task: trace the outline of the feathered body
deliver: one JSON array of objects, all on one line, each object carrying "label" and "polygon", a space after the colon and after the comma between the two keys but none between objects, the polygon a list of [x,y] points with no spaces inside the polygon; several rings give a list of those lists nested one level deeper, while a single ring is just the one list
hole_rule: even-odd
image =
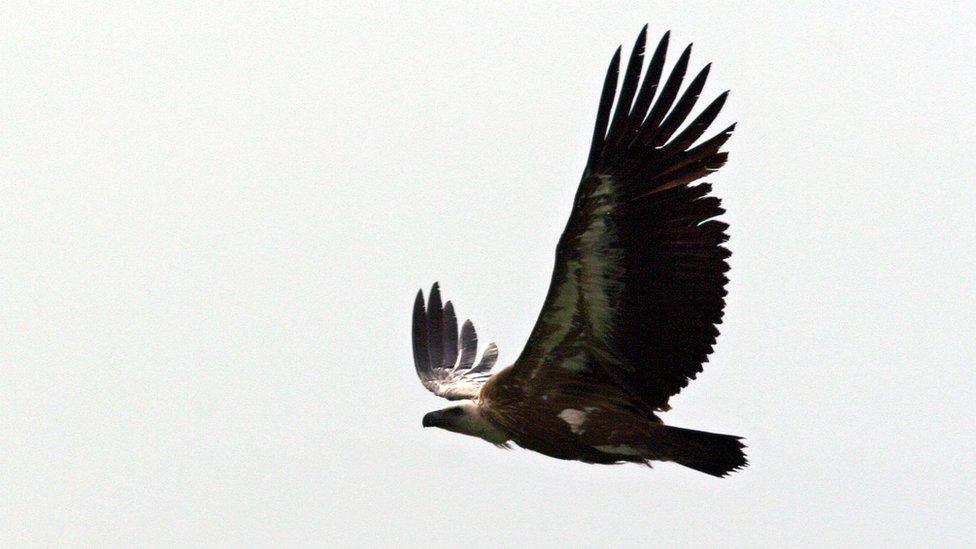
[{"label": "feathered body", "polygon": [[728,154],[718,151],[732,133],[732,126],[695,146],[724,104],[727,94],[720,95],[686,125],[709,71],[708,65],[678,94],[689,62],[690,46],[683,51],[664,84],[659,87],[669,35],[663,37],[641,79],[646,26],[634,46],[613,111],[621,51],[616,51],[604,84],[591,150],[567,225],[557,246],[550,289],[534,329],[515,364],[490,375],[498,350],[491,344],[478,366],[473,366],[478,340],[470,321],[463,325],[459,339],[453,305],[442,306],[436,283],[426,304],[420,292],[414,310],[414,350],[418,373],[427,388],[448,399],[470,399],[462,405],[426,415],[423,423],[477,436],[501,445],[508,441],[552,457],[594,463],[674,461],[718,477],[747,464],[738,437],[665,426],[655,412],[669,410],[668,400],[700,372],[715,343],[724,304],[728,252],[724,247],[727,225],[713,219],[724,211],[708,184],[689,185],[725,164]]}]

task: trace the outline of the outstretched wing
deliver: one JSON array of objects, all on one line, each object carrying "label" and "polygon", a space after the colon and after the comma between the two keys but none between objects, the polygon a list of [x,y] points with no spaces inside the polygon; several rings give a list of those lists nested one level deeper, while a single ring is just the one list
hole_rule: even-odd
[{"label": "outstretched wing", "polygon": [[442,306],[438,283],[434,283],[426,307],[422,291],[418,291],[413,310],[413,346],[415,365],[419,377],[425,387],[435,394],[449,400],[472,399],[477,397],[482,386],[491,375],[491,369],[497,359],[498,351],[494,343],[489,344],[483,353],[481,360],[475,365],[478,343],[477,334],[470,320],[465,321],[459,334],[456,316],[451,301]]},{"label": "outstretched wing", "polygon": [[724,306],[728,251],[720,245],[726,240],[726,224],[712,219],[724,212],[708,184],[689,185],[725,164],[727,153],[718,151],[734,130],[734,125],[693,147],[718,114],[726,99],[726,91],[686,124],[710,71],[708,65],[678,94],[688,66],[691,46],[685,48],[662,87],[660,83],[669,36],[665,33],[641,79],[646,26],[637,37],[611,119],[620,62],[620,48],[612,59],[605,81],[588,160],[565,231],[558,243],[551,285],[542,311],[526,345],[511,373],[523,385],[544,387],[547,378],[563,378],[567,375],[595,375],[609,379],[651,410],[668,409],[668,400],[699,373],[716,340]]}]

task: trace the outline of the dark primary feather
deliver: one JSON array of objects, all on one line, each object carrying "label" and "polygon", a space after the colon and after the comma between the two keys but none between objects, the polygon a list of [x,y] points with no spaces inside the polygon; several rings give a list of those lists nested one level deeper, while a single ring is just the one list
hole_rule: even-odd
[{"label": "dark primary feather", "polygon": [[613,121],[608,132],[609,135],[615,135],[624,132],[630,121],[630,109],[636,92],[641,71],[642,62],[646,41],[647,26],[645,25],[639,35],[631,54],[617,103],[617,107],[614,114]]},{"label": "dark primary feather", "polygon": [[668,30],[660,41],[652,57],[642,83],[640,92],[634,104],[629,118],[631,122],[629,129],[633,132],[639,129],[651,105],[653,97],[657,90],[663,70],[670,33]]},{"label": "dark primary feather", "polygon": [[599,156],[602,152],[602,144],[607,129],[607,125],[610,118],[610,112],[613,104],[619,68],[621,49],[618,47],[612,59],[606,76],[595,126],[589,159],[590,164],[598,161]]},{"label": "dark primary feather", "polygon": [[443,338],[444,329],[443,320],[443,309],[439,289],[439,285],[435,282],[431,290],[428,302],[427,313],[428,351],[430,362],[433,367],[444,367]]},{"label": "dark primary feather", "polygon": [[704,67],[690,84],[669,114],[655,133],[651,145],[655,147],[667,142],[693,109],[702,90],[710,70],[710,64]]},{"label": "dark primary feather", "polygon": [[641,145],[646,145],[660,129],[660,124],[676,98],[689,63],[691,48],[691,44],[685,49],[673,68],[659,95],[649,113],[645,122],[640,129],[638,139],[642,141]]},{"label": "dark primary feather", "polygon": [[443,318],[443,338],[441,343],[443,350],[443,366],[453,368],[457,359],[459,350],[458,345],[458,329],[456,316],[454,312],[453,304],[449,301],[444,305]]},{"label": "dark primary feather", "polygon": [[463,370],[470,369],[476,359],[477,353],[477,347],[478,341],[477,334],[473,325],[470,320],[466,320],[462,327],[460,337],[460,357],[456,368]]},{"label": "dark primary feather", "polygon": [[[670,159],[672,155],[685,151],[702,136],[720,112],[728,96],[728,92],[724,92],[711,103],[669,144],[658,152],[659,162]],[[734,128],[734,124],[711,139],[720,141],[711,153],[712,155],[727,140]],[[695,154],[694,150],[688,152],[688,156],[693,158]]]},{"label": "dark primary feather", "polygon": [[679,93],[689,64],[691,45],[682,52],[663,85],[659,87],[669,35],[663,35],[643,79],[639,79],[646,37],[643,29],[630,56],[612,120],[611,114],[619,71],[620,49],[611,59],[599,104],[590,153],[567,226],[559,242],[549,293],[529,340],[512,371],[513,383],[543,386],[548,379],[567,375],[561,369],[581,368],[584,376],[598,376],[625,389],[648,410],[668,409],[668,400],[699,373],[715,342],[724,304],[728,251],[720,245],[727,239],[726,224],[712,219],[722,213],[719,199],[708,195],[712,186],[692,183],[722,166],[728,154],[718,151],[730,135],[734,125],[694,147],[725,104],[726,91],[687,123],[709,74],[709,65],[699,72],[683,93]]},{"label": "dark primary feather", "polygon": [[412,324],[412,338],[415,366],[418,375],[422,380],[428,377],[430,369],[430,362],[427,348],[428,344],[427,325],[427,318],[424,299],[422,290],[418,290],[413,309]]},{"label": "dark primary feather", "polygon": [[485,373],[489,372],[497,360],[498,356],[498,347],[493,343],[488,345],[483,353],[481,361],[473,368],[471,370],[472,373]]}]

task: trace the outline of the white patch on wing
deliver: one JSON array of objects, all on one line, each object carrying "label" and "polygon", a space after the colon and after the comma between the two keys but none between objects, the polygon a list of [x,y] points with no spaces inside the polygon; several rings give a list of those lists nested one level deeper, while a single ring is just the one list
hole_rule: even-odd
[{"label": "white patch on wing", "polygon": [[485,380],[475,380],[461,376],[457,376],[453,378],[442,380],[432,380],[422,382],[425,387],[436,395],[450,400],[469,399],[475,399],[480,393],[481,388]]},{"label": "white patch on wing", "polygon": [[612,178],[601,175],[599,184],[591,196],[599,202],[590,215],[588,225],[580,237],[581,268],[580,275],[581,288],[586,304],[589,324],[592,328],[597,340],[601,342],[606,341],[611,326],[609,322],[613,314],[609,302],[609,291],[617,289],[623,276],[620,264],[621,252],[615,246],[615,230],[607,217],[614,209],[616,202]]},{"label": "white patch on wing", "polygon": [[546,354],[551,353],[558,343],[564,339],[572,327],[572,321],[579,299],[579,288],[577,284],[575,275],[581,268],[579,262],[571,260],[566,265],[567,276],[565,280],[561,282],[552,305],[552,311],[547,322],[560,327],[550,337],[546,338]]},{"label": "white patch on wing", "polygon": [[581,354],[576,355],[565,359],[559,363],[559,367],[568,371],[575,373],[579,373],[586,369],[588,365],[585,356]]},{"label": "white patch on wing", "polygon": [[614,446],[610,445],[599,445],[593,447],[602,453],[633,456],[640,456],[645,454],[646,452],[636,448],[626,445],[618,445]]},{"label": "white patch on wing", "polygon": [[586,418],[586,413],[576,409],[565,409],[558,414],[558,417],[567,423],[573,433],[578,435],[584,432],[582,426]]},{"label": "white patch on wing", "polygon": [[[610,303],[610,296],[620,293],[623,282],[622,252],[619,248],[615,227],[610,214],[615,210],[618,200],[614,180],[608,176],[600,176],[588,196],[594,201],[587,204],[587,211],[581,212],[583,226],[567,245],[576,247],[578,251],[558,260],[563,261],[564,276],[558,282],[539,322],[542,328],[533,355],[539,361],[532,369],[531,378],[535,377],[548,365],[557,366],[574,374],[584,371],[589,362],[578,357],[597,358],[604,362],[611,363],[618,359],[612,353],[609,343],[612,333],[614,313]],[[558,363],[554,364],[546,361],[578,326],[583,330],[560,355]],[[585,312],[585,318],[578,317]]]}]

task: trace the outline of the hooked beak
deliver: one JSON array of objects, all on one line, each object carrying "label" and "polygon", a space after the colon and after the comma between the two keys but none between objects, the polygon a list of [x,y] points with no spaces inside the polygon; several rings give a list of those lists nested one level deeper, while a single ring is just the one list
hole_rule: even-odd
[{"label": "hooked beak", "polygon": [[422,423],[423,427],[437,427],[440,423],[440,416],[439,412],[436,411],[427,413],[423,416]]}]

